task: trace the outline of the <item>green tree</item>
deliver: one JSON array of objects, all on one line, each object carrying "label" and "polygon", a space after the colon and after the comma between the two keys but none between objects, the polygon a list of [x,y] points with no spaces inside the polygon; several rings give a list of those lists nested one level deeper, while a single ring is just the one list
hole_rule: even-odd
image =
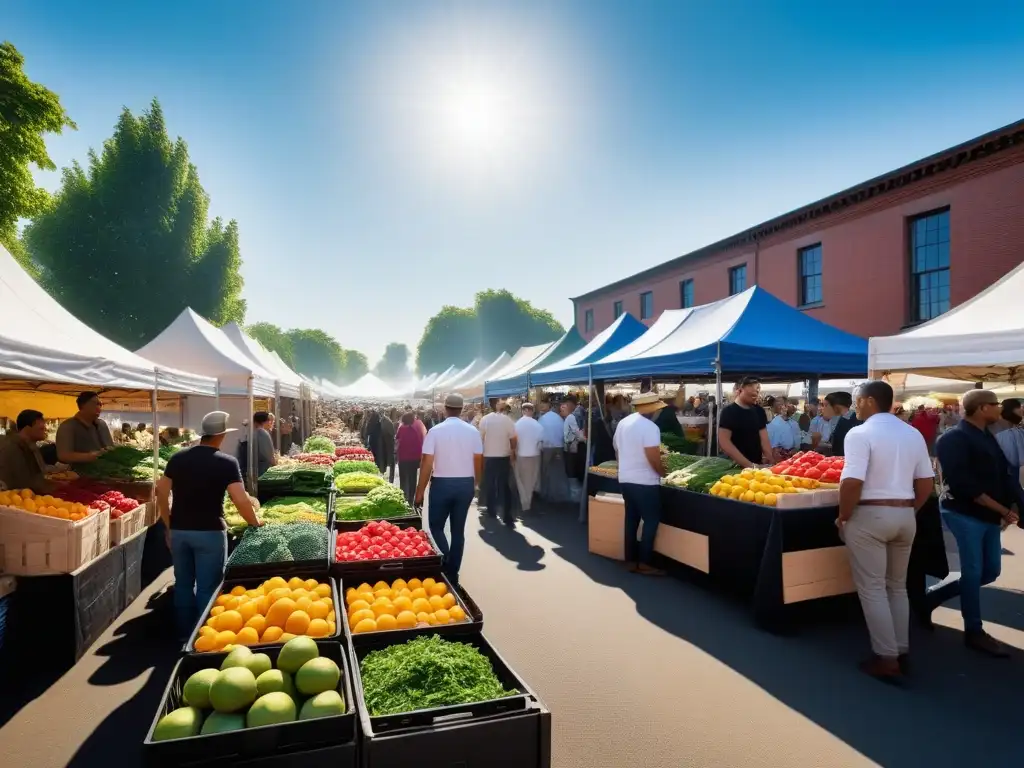
[{"label": "green tree", "polygon": [[395,381],[405,381],[411,376],[409,365],[410,351],[406,344],[392,342],[387,345],[382,357],[375,367],[374,371],[381,379]]},{"label": "green tree", "polygon": [[294,347],[290,336],[276,325],[265,322],[258,322],[247,327],[246,331],[254,339],[259,342],[270,351],[276,352],[287,365],[294,370],[296,369]]},{"label": "green tree", "polygon": [[47,151],[43,136],[49,133],[61,134],[64,128],[76,128],[54,92],[28,79],[24,71],[24,57],[10,42],[2,42],[0,46],[0,243],[6,246],[15,258],[33,274],[37,273],[17,235],[17,222],[22,218],[32,217],[44,211],[49,201],[49,195],[35,184],[30,165],[51,171],[56,168]]},{"label": "green tree", "polygon": [[62,186],[50,206],[27,227],[24,236],[31,257],[41,268],[43,285],[63,306],[100,333],[133,350],[157,336],[187,305],[215,325],[244,321],[245,303],[241,298],[242,281],[237,222],[208,219],[209,202],[183,140],[169,138],[160,104],[156,100],[138,117],[125,108],[100,154],[90,150],[87,171],[77,163],[64,170]]},{"label": "green tree", "polygon": [[476,293],[473,308],[446,306],[429,320],[417,349],[417,369],[420,374],[439,372],[451,365],[466,366],[477,356],[490,360],[506,351],[512,354],[520,347],[539,344],[554,340],[564,333],[564,328],[549,312],[534,307],[530,302],[515,296],[506,290],[487,290]]},{"label": "green tree", "polygon": [[341,384],[350,383],[365,375],[369,370],[368,361],[366,355],[356,350],[343,349],[344,357],[344,361],[340,378],[337,383]]},{"label": "green tree", "polygon": [[286,334],[292,345],[294,352],[295,370],[309,377],[326,379],[338,384],[345,367],[345,351],[333,337],[319,329],[292,329]]}]

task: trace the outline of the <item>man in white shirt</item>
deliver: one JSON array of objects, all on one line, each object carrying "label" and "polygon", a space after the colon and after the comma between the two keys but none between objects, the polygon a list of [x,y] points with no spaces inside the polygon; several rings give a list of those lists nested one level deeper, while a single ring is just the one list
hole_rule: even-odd
[{"label": "man in white shirt", "polygon": [[493,399],[491,406],[493,410],[482,418],[479,424],[479,431],[482,439],[484,462],[484,477],[483,500],[488,513],[497,519],[500,496],[504,523],[514,528],[515,519],[512,507],[511,466],[515,450],[517,437],[514,423],[507,414],[507,404]]},{"label": "man in white shirt", "polygon": [[[430,430],[424,440],[419,481],[415,496],[415,505],[422,506],[427,483],[431,483],[428,513],[430,531],[443,557],[443,569],[451,581],[457,583],[465,546],[465,526],[476,486],[480,479],[483,462],[483,446],[479,431],[460,418],[464,404],[463,397],[457,393],[447,395],[444,404],[445,420]],[[449,545],[444,528],[450,519],[451,544]]]},{"label": "man in white shirt", "polygon": [[845,465],[841,477],[839,514],[837,525],[848,550],[852,573],[869,631],[874,657],[861,665],[862,670],[879,679],[894,681],[902,676],[909,648],[909,625],[910,611],[906,585],[907,569],[916,528],[916,512],[927,500],[933,488],[933,470],[924,439],[918,431],[892,414],[893,389],[884,381],[871,381],[861,386],[856,394],[857,413],[866,420],[845,435]]},{"label": "man in white shirt", "polygon": [[785,401],[777,401],[773,406],[775,416],[767,426],[768,437],[775,459],[780,460],[787,454],[795,449],[796,445],[794,438],[794,432],[790,422]]},{"label": "man in white shirt", "polygon": [[820,443],[828,443],[830,435],[831,429],[830,421],[817,412],[817,403],[807,403],[807,412],[811,417],[808,431],[810,435],[812,447],[816,449]]},{"label": "man in white shirt", "polygon": [[549,401],[541,401],[542,416],[538,419],[543,432],[541,471],[541,496],[547,501],[556,503],[566,501],[568,497],[566,472],[564,464],[564,431],[563,419],[558,410],[553,408]]},{"label": "man in white shirt", "polygon": [[531,509],[533,495],[539,487],[543,433],[543,428],[534,417],[534,405],[528,401],[522,404],[522,417],[515,422],[516,444],[516,460],[513,468],[522,510],[527,513]]},{"label": "man in white shirt", "polygon": [[[632,571],[647,575],[665,575],[663,571],[652,566],[655,539],[660,522],[661,496],[660,478],[665,474],[660,452],[661,432],[652,419],[666,405],[656,393],[646,393],[633,398],[634,413],[620,421],[613,439],[618,466],[618,478],[625,505],[625,524],[624,537],[625,559]],[[637,533],[642,519],[643,523],[642,540],[637,548]]]}]

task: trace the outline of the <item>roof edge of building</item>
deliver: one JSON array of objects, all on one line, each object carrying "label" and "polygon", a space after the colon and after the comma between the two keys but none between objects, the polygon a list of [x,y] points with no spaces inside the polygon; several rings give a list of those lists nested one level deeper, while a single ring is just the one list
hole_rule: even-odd
[{"label": "roof edge of building", "polygon": [[756,225],[733,235],[598,288],[571,298],[574,305],[593,296],[643,280],[691,260],[769,237],[782,230],[803,224],[809,219],[827,215],[904,186],[955,168],[966,162],[974,161],[1024,142],[1024,119],[1022,119],[916,161]]}]

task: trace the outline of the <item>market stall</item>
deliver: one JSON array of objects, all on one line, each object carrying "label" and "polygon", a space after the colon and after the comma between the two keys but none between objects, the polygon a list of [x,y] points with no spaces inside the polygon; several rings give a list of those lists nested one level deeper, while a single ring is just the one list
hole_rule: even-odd
[{"label": "market stall", "polygon": [[521,348],[515,357],[520,358],[518,362],[514,359],[501,371],[496,374],[494,379],[485,382],[485,399],[525,394],[530,388],[529,378],[531,371],[564,358],[585,346],[586,342],[574,325],[556,341],[546,345],[534,357],[531,353],[539,347]]}]

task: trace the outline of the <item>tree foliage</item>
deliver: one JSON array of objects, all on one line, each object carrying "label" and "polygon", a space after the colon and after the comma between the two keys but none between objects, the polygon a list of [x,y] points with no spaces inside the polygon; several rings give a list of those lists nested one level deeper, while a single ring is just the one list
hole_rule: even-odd
[{"label": "tree foliage", "polygon": [[237,222],[208,221],[209,202],[183,140],[169,138],[160,104],[156,100],[138,117],[125,108],[100,154],[90,150],[87,170],[76,163],[64,170],[62,186],[50,206],[25,229],[25,239],[31,258],[40,266],[43,284],[63,306],[100,333],[132,350],[150,341],[188,305],[216,326],[245,319]]},{"label": "tree foliage", "polygon": [[258,322],[247,327],[246,332],[267,349],[277,353],[286,364],[293,370],[297,370],[293,345],[290,336],[276,325],[266,322]]},{"label": "tree foliage", "polygon": [[409,364],[410,351],[406,344],[392,342],[387,345],[382,357],[375,367],[375,374],[383,380],[398,381],[404,381],[409,379],[411,375]]},{"label": "tree foliage", "polygon": [[64,128],[76,128],[62,106],[57,95],[43,86],[28,79],[24,71],[24,57],[10,42],[2,42],[0,46],[0,241],[24,267],[35,271],[17,234],[18,219],[34,216],[44,211],[49,201],[48,193],[35,185],[30,165],[50,171],[56,167],[48,154],[43,136],[49,133],[60,134]]},{"label": "tree foliage", "polygon": [[247,332],[269,350],[277,352],[290,368],[311,378],[322,378],[338,384],[349,383],[368,371],[366,356],[359,352],[343,348],[334,337],[319,329],[294,329],[286,331],[271,323],[259,322],[248,327]]},{"label": "tree foliage", "polygon": [[429,320],[417,349],[417,368],[420,374],[439,372],[451,365],[463,367],[479,356],[489,360],[506,351],[512,354],[521,347],[539,344],[555,340],[564,332],[563,326],[547,311],[533,307],[531,303],[502,289],[482,291],[476,294],[473,308],[445,306]]}]

